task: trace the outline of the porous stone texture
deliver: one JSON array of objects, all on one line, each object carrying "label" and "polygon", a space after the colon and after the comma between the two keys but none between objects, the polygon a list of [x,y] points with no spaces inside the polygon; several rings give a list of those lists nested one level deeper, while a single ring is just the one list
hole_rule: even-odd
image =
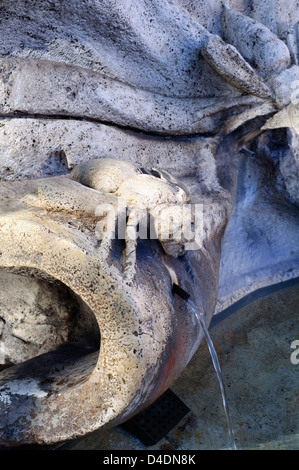
[{"label": "porous stone texture", "polygon": [[[184,302],[172,294],[173,278],[194,298],[209,324],[214,314],[258,288],[298,277],[299,239],[297,136],[298,128],[298,5],[284,0],[230,0],[226,2],[182,0],[76,0],[50,1],[2,0],[0,7],[0,176],[1,282],[10,287],[1,299],[0,332],[9,350],[3,365],[16,364],[1,373],[2,410],[0,442],[6,444],[55,442],[79,436],[101,427],[111,427],[139,411],[170,386],[194,354],[202,336]],[[139,240],[136,248],[128,250],[124,240],[113,241],[102,258],[96,228],[106,215],[97,211],[98,205],[116,204],[115,194],[68,178],[75,167],[102,158],[123,160],[123,165],[173,175],[192,202],[202,208],[202,246],[174,259],[157,240]],[[136,250],[136,276],[131,284],[124,279],[123,260]],[[28,297],[24,310],[21,300],[24,286],[30,286]],[[74,305],[77,313],[74,318],[69,306]],[[18,337],[20,349],[13,348]],[[49,297],[54,299],[48,311]],[[40,288],[45,295],[40,302]]]},{"label": "porous stone texture", "polygon": [[294,129],[289,128],[287,129],[283,128],[283,129],[272,131],[261,136],[257,141],[258,149],[274,166],[276,177],[276,187],[278,191],[284,194],[284,196],[294,204],[298,206],[299,191],[298,184],[298,168],[299,164],[298,153],[298,136]]},{"label": "porous stone texture", "polygon": [[241,54],[249,63],[254,64],[255,68],[264,76],[275,73],[288,67],[291,61],[290,52],[286,44],[282,41],[270,30],[264,25],[253,19],[249,19],[247,15],[244,15],[225,6],[224,5],[223,20],[224,38],[230,44],[238,48]]},{"label": "porous stone texture", "polygon": [[290,145],[287,153],[281,161],[279,168],[286,188],[291,200],[299,206],[299,148],[299,144],[298,135],[293,132],[289,131],[291,135],[290,136]]},{"label": "porous stone texture", "polygon": [[1,270],[0,275],[1,292],[0,297],[1,325],[0,329],[1,347],[5,353],[1,360],[0,368],[11,365],[20,363],[56,348],[68,341],[78,341],[80,337],[86,336],[92,342],[96,342],[98,327],[91,314],[84,314],[74,296],[72,297],[67,288],[57,281],[48,282],[44,279],[37,279],[33,277],[34,273],[30,273],[26,276]]}]

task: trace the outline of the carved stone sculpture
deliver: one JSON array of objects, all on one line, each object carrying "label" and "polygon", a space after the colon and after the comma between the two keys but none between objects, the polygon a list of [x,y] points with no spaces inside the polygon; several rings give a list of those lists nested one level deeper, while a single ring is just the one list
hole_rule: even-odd
[{"label": "carved stone sculpture", "polygon": [[[172,385],[193,355],[204,336],[186,304],[171,291],[174,280],[192,296],[209,324],[213,315],[258,288],[299,275],[298,102],[299,91],[298,8],[285,0],[204,1],[170,0],[101,0],[42,1],[4,0],[0,6],[0,222],[1,238],[0,261],[0,394],[0,444],[54,443],[81,436],[98,428],[118,425],[147,406]],[[171,238],[166,237],[161,227],[171,221]],[[116,224],[123,235],[115,234]]]}]

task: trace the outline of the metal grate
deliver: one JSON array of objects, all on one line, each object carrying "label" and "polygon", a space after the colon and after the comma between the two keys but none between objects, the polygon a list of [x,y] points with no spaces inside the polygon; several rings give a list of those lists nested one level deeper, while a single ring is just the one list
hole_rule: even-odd
[{"label": "metal grate", "polygon": [[172,430],[176,427],[181,420],[190,412],[190,410],[175,393],[169,389],[151,405],[143,411],[128,421],[122,424],[121,427],[139,439],[146,446],[151,446],[156,444]]}]

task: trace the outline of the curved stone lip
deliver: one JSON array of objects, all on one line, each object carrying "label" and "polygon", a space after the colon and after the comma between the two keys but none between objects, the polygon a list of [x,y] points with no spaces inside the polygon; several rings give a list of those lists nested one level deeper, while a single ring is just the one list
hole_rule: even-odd
[{"label": "curved stone lip", "polygon": [[[32,321],[29,314],[17,321],[19,329],[16,333],[16,338],[25,343],[23,356],[20,352],[16,363],[16,356],[10,357],[10,348],[7,357],[5,347],[3,353],[4,364],[0,366],[0,381],[2,371],[7,370],[6,375],[12,376],[20,374],[23,378],[22,368],[27,369],[29,376],[35,374],[34,369],[38,369],[36,373],[45,382],[51,393],[66,386],[71,387],[87,379],[92,370],[90,365],[85,365],[86,369],[78,370],[68,382],[67,378],[68,372],[65,372],[66,377],[64,381],[54,376],[59,376],[58,369],[71,368],[72,352],[74,361],[88,355],[99,356],[101,342],[99,325],[93,312],[78,295],[64,284],[48,274],[39,270],[26,267],[12,267],[0,268],[0,274],[2,279],[8,276],[8,281],[3,285],[4,293],[4,312],[6,303],[9,308],[12,300],[20,301],[24,308],[29,301],[32,287],[37,283],[40,295],[44,298],[44,290],[50,289],[50,293],[52,300],[52,306],[57,301],[59,308],[64,308],[64,303],[71,308],[67,311],[67,316],[60,317],[60,311],[52,310],[48,311],[49,305],[47,304],[46,310],[41,309],[34,317],[35,310],[41,306],[34,304],[32,312],[34,319]],[[47,337],[47,333],[42,329],[31,338],[30,333],[28,337],[22,335],[22,330],[25,325],[34,327],[35,323],[39,326],[55,326],[58,339],[54,337],[52,341],[43,342]],[[4,320],[6,325],[8,324],[8,334],[12,326],[9,315],[4,313]],[[33,350],[26,350],[26,343],[35,345]],[[16,276],[18,284],[16,288],[14,282]],[[57,360],[62,366],[55,365]],[[39,365],[39,362],[43,362],[45,366]],[[97,361],[92,361],[95,367]],[[28,299],[24,290],[28,292]],[[65,328],[65,334],[61,333]],[[20,294],[17,288],[21,289]],[[38,351],[38,346],[42,349]],[[53,356],[53,361],[49,358]],[[48,314],[50,322],[48,323]],[[63,360],[65,356],[65,365]],[[14,331],[10,332],[15,335]]]},{"label": "curved stone lip", "polygon": [[219,132],[223,126],[223,112],[231,119],[225,126],[225,133],[231,132],[239,124],[238,114],[245,115],[247,120],[260,115],[267,115],[277,110],[271,100],[265,100],[252,95],[244,95],[234,91],[231,96],[198,98],[177,98],[156,94],[133,87],[117,80],[106,77],[96,72],[77,66],[44,60],[11,58],[0,58],[0,83],[2,107],[1,108],[1,117],[55,117],[59,119],[68,117],[113,125],[139,132],[165,136],[189,136]]},{"label": "curved stone lip", "polygon": [[[191,317],[186,316],[184,308],[180,307],[178,317],[174,316],[173,301],[163,289],[156,291],[155,283],[149,280],[148,291],[142,298],[148,298],[148,302],[156,305],[152,312],[157,311],[157,326],[153,329],[146,329],[153,321],[150,309],[138,295],[138,287],[132,288],[124,283],[121,276],[115,267],[99,263],[93,243],[78,230],[68,228],[48,215],[41,216],[39,210],[30,211],[21,206],[10,213],[5,213],[0,217],[1,235],[3,249],[0,258],[0,268],[36,270],[61,282],[74,292],[92,311],[97,321],[101,336],[100,354],[96,351],[77,350],[78,359],[73,368],[88,367],[89,373],[80,377],[76,384],[70,380],[63,383],[53,391],[47,380],[39,375],[39,361],[47,360],[47,356],[34,358],[26,364],[7,369],[0,374],[2,428],[0,435],[0,444],[12,446],[27,443],[49,444],[75,438],[102,427],[110,427],[121,423],[151,403],[170,386],[190,359],[190,353],[194,348],[194,343],[199,341],[198,334]],[[54,351],[50,357],[59,361],[59,351]],[[36,374],[28,375],[28,368]]]},{"label": "curved stone lip", "polygon": [[[78,239],[66,240],[66,234],[64,230],[58,233],[58,226],[55,237],[47,225],[39,225],[38,220],[31,220],[15,217],[10,224],[10,230],[7,225],[2,226],[2,234],[3,244],[9,237],[10,250],[7,242],[5,256],[6,262],[0,261],[1,267],[21,267],[38,269],[65,284],[83,300],[92,310],[100,326],[100,330],[102,334],[102,343],[101,347],[103,354],[100,354],[93,371],[81,386],[69,389],[63,395],[59,392],[50,396],[40,388],[40,392],[34,396],[31,412],[25,405],[23,419],[29,420],[33,410],[43,406],[45,410],[36,419],[31,422],[31,433],[36,434],[35,426],[40,426],[40,421],[45,418],[45,429],[50,428],[51,418],[55,420],[55,414],[54,410],[60,407],[66,421],[66,415],[71,418],[73,406],[82,407],[82,401],[85,400],[85,405],[91,398],[91,389],[101,382],[100,388],[110,390],[110,399],[115,396],[122,382],[121,377],[116,375],[113,381],[109,381],[109,370],[115,361],[112,354],[110,366],[108,355],[109,350],[108,343],[117,341],[117,337],[111,338],[112,333],[117,333],[117,328],[112,326],[116,319],[111,318],[106,332],[102,322],[101,315],[105,301],[99,287],[92,292],[88,285],[92,268],[98,273],[99,269],[95,262],[80,249]],[[85,410],[83,418],[86,427],[87,416],[90,412],[89,418],[93,417],[93,421],[101,424],[119,414],[121,405],[117,404],[114,411],[107,408],[106,413],[98,410]],[[111,277],[111,271],[109,277],[109,282],[119,293],[121,300],[123,304],[133,302],[127,298],[119,279]],[[39,236],[33,244],[29,244],[27,253],[23,251],[18,242],[21,233],[28,242],[36,229]],[[71,432],[69,428],[70,423],[63,424],[65,435],[62,431],[56,438],[67,438]],[[128,316],[125,322],[129,330],[136,328],[135,319]],[[55,256],[44,248],[48,246],[56,247],[62,244],[62,249],[55,252]],[[117,357],[120,364],[128,358],[125,350]],[[138,367],[137,360],[132,353],[130,358],[132,367]],[[50,432],[46,433],[45,439],[51,439],[51,434],[55,432],[55,424]],[[127,394],[133,393],[132,383],[128,385]],[[102,298],[101,311],[98,307],[100,298]],[[100,393],[96,393],[97,399],[101,402]],[[107,281],[107,273],[102,272],[103,276]],[[72,425],[78,429],[78,422]],[[125,407],[129,404],[124,400]],[[70,267],[65,267],[68,261]],[[8,383],[3,383],[5,389]],[[26,426],[22,426],[25,433]],[[27,254],[28,259],[24,262]],[[73,263],[71,267],[71,258]],[[9,375],[9,369],[6,373]]]}]

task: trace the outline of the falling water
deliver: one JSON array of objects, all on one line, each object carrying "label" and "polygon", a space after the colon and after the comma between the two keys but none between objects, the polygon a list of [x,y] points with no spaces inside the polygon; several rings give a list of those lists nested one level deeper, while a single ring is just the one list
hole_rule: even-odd
[{"label": "falling water", "polygon": [[197,320],[201,326],[203,330],[208,346],[209,350],[212,360],[214,368],[216,372],[220,387],[222,396],[223,405],[227,421],[229,437],[231,442],[231,446],[233,450],[237,450],[237,449],[234,437],[234,432],[230,415],[228,405],[225,389],[223,381],[222,374],[216,351],[206,325],[204,317],[192,299],[188,296],[189,297],[185,299],[194,313]]}]

